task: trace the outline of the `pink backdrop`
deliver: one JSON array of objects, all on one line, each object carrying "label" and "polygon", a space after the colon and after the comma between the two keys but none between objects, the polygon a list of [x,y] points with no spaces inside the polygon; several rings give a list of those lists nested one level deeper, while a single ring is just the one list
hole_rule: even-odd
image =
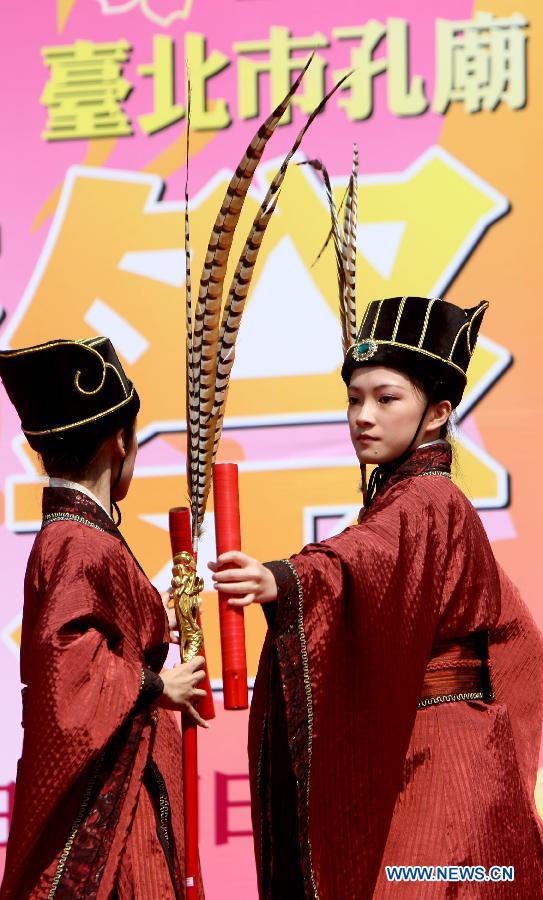
[{"label": "pink backdrop", "polygon": [[[208,81],[208,114],[228,104],[231,126],[194,131],[190,171],[195,259],[197,263],[228,176],[270,105],[270,88],[288,74],[279,52],[278,27],[314,46],[327,65],[325,80],[354,65],[352,88],[333,99],[304,140],[304,154],[325,159],[340,198],[350,166],[352,142],[357,141],[361,152],[359,262],[361,272],[360,309],[369,297],[411,293],[443,295],[452,281],[451,298],[467,307],[491,290],[492,308],[478,350],[458,430],[459,481],[477,506],[496,549],[540,618],[538,572],[525,560],[533,541],[519,454],[508,444],[501,408],[513,409],[507,383],[521,390],[530,368],[520,365],[516,383],[505,374],[513,356],[527,355],[534,327],[510,328],[508,297],[500,291],[499,240],[510,226],[509,245],[520,248],[531,227],[528,192],[538,164],[510,137],[518,125],[536,142],[536,90],[522,103],[524,33],[536,43],[541,15],[533,1],[523,4],[527,23],[511,22],[505,3],[493,3],[494,40],[476,39],[471,51],[482,71],[480,87],[460,75],[467,53],[460,40],[438,43],[438,20],[470,21],[478,11],[472,0],[371,0],[363,6],[350,0],[332,4],[259,0],[126,0],[45,0],[32,6],[11,6],[0,13],[0,83],[4,86],[0,224],[0,303],[6,315],[0,333],[3,347],[20,346],[57,336],[82,338],[105,330],[112,335],[144,399],[138,468],[125,515],[127,537],[152,580],[162,589],[168,582],[167,508],[183,499],[183,394],[181,352],[183,293],[181,205],[184,181],[184,117],[151,135],[140,116],[161,112],[173,119],[172,103],[183,104],[185,48],[195,48],[203,35],[208,63],[220,70]],[[331,257],[310,268],[328,227],[321,189],[305,168],[290,173],[257,275],[241,335],[222,453],[240,462],[245,548],[263,559],[289,554],[315,535],[323,538],[352,521],[359,503],[337,370],[340,359]],[[17,417],[0,395],[0,478],[3,593],[0,621],[0,676],[4,685],[0,787],[0,843],[6,840],[15,769],[21,741],[18,647],[24,567],[39,520],[40,473],[19,435]],[[201,848],[207,897],[256,897],[248,798],[245,713],[224,713],[219,699],[217,720],[201,740]],[[58,120],[60,96],[50,78],[51,47],[75,48],[78,41],[117,45],[124,39],[132,46],[113,89],[123,94],[121,76],[134,88],[115,105],[121,121],[130,120],[133,133],[51,140],[43,137]],[[273,74],[262,76],[258,117],[245,119],[251,79],[242,62],[269,59],[270,49],[247,53],[239,43],[269,40],[275,34]],[[249,199],[248,216],[305,117],[296,107],[292,124],[279,128]],[[206,626],[211,675],[221,689],[215,601],[206,581]],[[263,631],[260,612],[248,615],[249,669],[254,677]],[[401,49],[408,49],[409,79],[422,78],[428,107],[415,109],[421,86],[401,91]],[[531,311],[535,302],[536,269],[522,268],[523,296]],[[484,71],[492,71],[496,83],[507,63],[513,69],[510,86],[485,85]],[[374,28],[389,29],[371,57],[363,56]],[[374,84],[373,113],[358,119],[367,87]],[[306,78],[308,108],[319,100],[318,78]],[[200,561],[214,555],[209,521]],[[442,111],[438,97],[450,87],[451,106]],[[514,52],[497,38],[511,28]],[[535,409],[535,394],[527,393],[527,410]],[[471,110],[478,98],[491,109]],[[197,59],[192,55],[192,77],[197,81]],[[519,494],[508,488],[518,474]],[[178,377],[178,391],[165,390]]]}]

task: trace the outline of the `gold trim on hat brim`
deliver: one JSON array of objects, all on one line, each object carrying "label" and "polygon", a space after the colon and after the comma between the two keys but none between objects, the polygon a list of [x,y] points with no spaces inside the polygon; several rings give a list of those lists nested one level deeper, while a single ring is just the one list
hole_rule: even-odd
[{"label": "gold trim on hat brim", "polygon": [[74,378],[74,387],[82,394],[89,396],[97,394],[104,386],[108,367],[114,372],[118,379],[125,397],[128,397],[126,388],[120,374],[114,365],[105,360],[95,347],[107,342],[108,338],[104,336],[99,336],[94,338],[77,340],[61,339],[40,344],[25,348],[2,351],[1,357],[8,359],[26,355],[36,352],[45,352],[53,348],[72,346],[83,347],[92,355],[98,359],[102,367],[102,378],[97,388],[88,391],[80,386],[79,381],[82,371],[76,370]]},{"label": "gold trim on hat brim", "polygon": [[134,385],[129,395],[124,400],[102,412],[93,416],[77,421],[77,422],[37,431],[29,430],[22,428],[24,434],[31,436],[43,436],[62,432],[86,425],[90,424],[119,409],[130,402],[134,396],[135,390]]},{"label": "gold trim on hat brim", "polygon": [[56,347],[69,345],[84,346],[103,360],[100,354],[94,349],[94,345],[99,344],[108,340],[107,336],[99,336],[94,338],[86,338],[74,340],[70,339],[59,339],[51,341],[47,341],[37,345],[33,345],[25,348],[11,349],[0,351],[0,356],[6,358],[15,357]]},{"label": "gold trim on hat brim", "polygon": [[[373,338],[373,342],[380,346],[389,346],[395,348],[406,349],[438,361],[456,370],[462,377],[467,382],[467,377],[462,368],[451,361],[431,352],[419,347],[390,340],[381,340]],[[362,341],[358,341],[350,347],[347,356],[353,348]]]}]

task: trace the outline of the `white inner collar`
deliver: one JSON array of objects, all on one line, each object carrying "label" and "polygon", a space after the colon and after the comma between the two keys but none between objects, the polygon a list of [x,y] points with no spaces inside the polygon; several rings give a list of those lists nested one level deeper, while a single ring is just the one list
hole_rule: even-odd
[{"label": "white inner collar", "polygon": [[435,444],[448,444],[449,442],[443,438],[439,438],[422,444],[417,446],[416,450],[422,449],[431,446]]}]

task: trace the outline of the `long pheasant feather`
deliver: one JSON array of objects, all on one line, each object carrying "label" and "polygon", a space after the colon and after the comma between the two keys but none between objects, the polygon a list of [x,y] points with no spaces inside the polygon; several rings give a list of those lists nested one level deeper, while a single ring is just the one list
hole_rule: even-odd
[{"label": "long pheasant feather", "polygon": [[230,313],[222,326],[223,338],[220,345],[221,349],[217,363],[216,380],[217,387],[213,406],[206,422],[201,425],[201,443],[205,446],[201,472],[205,480],[204,489],[209,485],[212,474],[212,467],[216,457],[222,431],[226,395],[230,372],[234,361],[236,337],[257,254],[267,226],[275,208],[275,202],[271,209],[256,218],[245,246],[244,251],[238,263],[229,296],[230,304]]},{"label": "long pheasant feather", "polygon": [[[308,118],[282,163],[267,192],[254,221],[236,270],[225,306],[219,339],[219,350],[215,388],[215,397],[211,415],[215,428],[213,455],[214,460],[220,439],[230,373],[235,358],[235,343],[258,252],[266,229],[277,204],[277,199],[289,165],[300,145],[306,132],[329,98],[341,84],[340,82],[326,96]],[[338,227],[338,252],[339,250],[339,225]]]},{"label": "long pheasant feather", "polygon": [[[328,245],[330,241],[333,237],[333,225],[331,225],[327,236],[320,249],[311,266],[312,268],[317,264]],[[347,197],[348,191],[348,186],[347,186],[340,204],[337,210],[337,216],[339,221],[339,215],[344,206]],[[305,164],[304,162],[299,164]]]},{"label": "long pheasant feather", "polygon": [[297,89],[310,62],[311,57],[284,99],[260,127],[248,147],[229,184],[211,234],[202,273],[194,317],[192,339],[192,389],[189,396],[190,416],[191,421],[198,419],[198,436],[197,447],[191,442],[190,467],[187,471],[187,476],[191,483],[191,496],[193,539],[196,545],[202,521],[210,485],[210,466],[206,458],[208,442],[207,435],[202,434],[203,427],[211,412],[217,360],[218,329],[224,279],[235,228],[255,170],[267,143],[285,112],[292,96]]},{"label": "long pheasant feather", "polygon": [[344,217],[342,243],[342,252],[345,274],[345,288],[343,296],[343,306],[346,323],[346,341],[343,348],[345,354],[351,345],[355,342],[357,330],[356,323],[356,264],[357,242],[357,212],[358,190],[358,151],[355,143],[353,151],[353,162],[351,175],[349,181]]},{"label": "long pheasant feather", "polygon": [[348,340],[348,323],[345,304],[346,282],[347,276],[344,256],[342,247],[343,243],[343,233],[340,227],[329,174],[322,161],[314,159],[306,163],[321,174],[325,188],[331,220],[331,233],[333,240],[337,269],[340,316],[342,335],[342,340],[344,348]]},{"label": "long pheasant feather", "polygon": [[[222,326],[219,333],[218,326],[226,266],[235,228],[252,176],[266,144],[283,115],[311,60],[309,61],[285,98],[260,129],[251,143],[230,184],[212,234],[204,267],[194,322],[193,342],[194,388],[191,401],[199,419],[197,462],[193,458],[191,472],[196,490],[193,494],[193,527],[195,541],[200,528],[211,483],[211,469],[217,450],[223,418],[230,370],[228,359],[231,354],[257,255],[264,232],[276,206],[277,195],[283,182],[289,164],[310,125],[334,92],[341,86],[347,75],[327,94],[306,121],[272,182],[255,220],[237,267],[224,311]],[[226,330],[229,321],[233,330]],[[217,391],[221,397],[217,404]],[[235,332],[232,324],[236,320]]]},{"label": "long pheasant feather", "polygon": [[215,460],[222,432],[227,393],[230,376],[235,357],[235,345],[244,308],[259,250],[268,224],[275,210],[278,198],[278,194],[267,211],[261,207],[255,219],[236,269],[225,308],[219,341],[219,353],[217,365],[214,402],[207,426],[213,442],[210,462],[211,466]]},{"label": "long pheasant feather", "polygon": [[192,480],[189,475],[192,467],[192,460],[197,456],[198,426],[197,419],[193,413],[191,401],[194,391],[193,340],[191,266],[189,204],[189,165],[190,143],[191,101],[191,91],[190,78],[187,71],[187,105],[186,128],[186,158],[185,191],[184,238],[185,265],[186,331],[186,404],[187,426],[187,481],[189,498],[192,502]]},{"label": "long pheasant feather", "polygon": [[[330,97],[342,84],[343,78],[328,93],[307,119],[282,163],[268,190],[255,219],[247,242],[240,258],[225,307],[215,362],[215,380],[204,400],[200,425],[200,434],[198,454],[198,490],[200,495],[199,514],[203,515],[211,482],[212,465],[216,456],[222,428],[230,373],[233,362],[234,346],[243,308],[256,262],[256,258],[264,232],[275,208],[277,196],[285,177],[289,164],[300,145],[306,132],[316,117],[324,107]],[[231,331],[226,331],[226,323],[230,320]],[[209,409],[208,395],[213,401]],[[242,283],[236,284],[241,277]],[[228,334],[227,343],[224,337]]]}]

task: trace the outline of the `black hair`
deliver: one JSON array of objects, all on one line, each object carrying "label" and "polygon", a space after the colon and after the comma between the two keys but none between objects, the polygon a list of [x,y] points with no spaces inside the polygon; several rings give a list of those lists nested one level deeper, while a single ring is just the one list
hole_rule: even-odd
[{"label": "black hair", "polygon": [[128,446],[134,435],[136,417],[133,407],[128,410],[122,410],[118,413],[104,418],[103,422],[47,436],[36,449],[40,456],[45,473],[51,477],[62,477],[74,481],[79,481],[84,477],[93,463],[104,441],[122,428],[125,446]]}]

